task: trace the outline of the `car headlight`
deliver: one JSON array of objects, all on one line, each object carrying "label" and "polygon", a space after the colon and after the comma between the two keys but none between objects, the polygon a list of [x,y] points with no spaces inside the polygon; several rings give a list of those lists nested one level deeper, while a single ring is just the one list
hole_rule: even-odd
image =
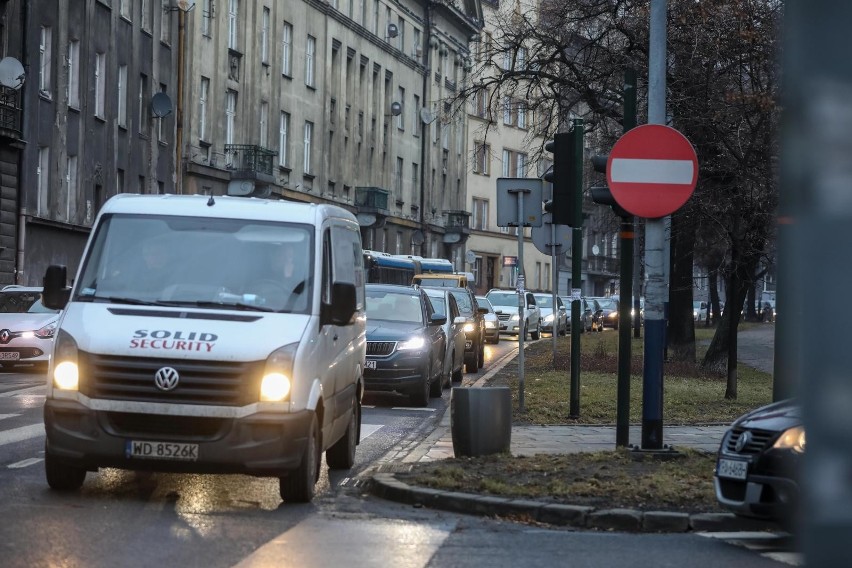
[{"label": "car headlight", "polygon": [[75,391],[79,389],[78,349],[76,343],[70,334],[60,329],[55,342],[54,351],[54,359],[55,363],[53,371],[53,383],[55,388],[61,390]]},{"label": "car headlight", "polygon": [[804,453],[806,445],[804,426],[798,426],[789,429],[782,433],[782,434],[773,446],[773,448],[786,449],[790,449],[797,453]]},{"label": "car headlight", "polygon": [[55,320],[44,326],[38,330],[34,332],[35,337],[42,339],[50,339],[54,337],[55,332],[57,325],[57,321]]},{"label": "car headlight", "polygon": [[485,327],[491,329],[496,328],[497,326],[496,322],[490,321],[486,321],[485,323]]},{"label": "car headlight", "polygon": [[618,315],[618,313],[614,311],[612,313],[611,311],[608,315],[609,318],[616,318]]},{"label": "car headlight", "polygon": [[397,347],[397,350],[400,351],[412,350],[413,351],[422,349],[426,343],[422,336],[418,336],[403,342],[400,342]]},{"label": "car headlight", "polygon": [[475,328],[474,324],[469,322],[465,324],[463,328],[464,332],[468,333],[472,333],[475,329]]},{"label": "car headlight", "polygon": [[545,323],[551,323],[554,319],[554,315],[552,314],[548,314],[544,319]]},{"label": "car headlight", "polygon": [[511,321],[519,321],[519,315],[516,313],[511,316]]},{"label": "car headlight", "polygon": [[281,402],[286,400],[289,396],[292,384],[291,380],[293,373],[293,364],[299,343],[293,343],[274,350],[267,359],[260,387],[259,400],[263,402]]}]

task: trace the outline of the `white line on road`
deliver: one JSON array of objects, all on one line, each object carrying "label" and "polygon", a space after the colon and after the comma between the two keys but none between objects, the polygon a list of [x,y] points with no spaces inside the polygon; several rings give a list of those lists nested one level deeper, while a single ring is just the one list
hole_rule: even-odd
[{"label": "white line on road", "polygon": [[40,423],[38,424],[16,428],[0,432],[0,446],[23,441],[45,435],[44,425]]},{"label": "white line on road", "polygon": [[420,411],[425,412],[435,412],[435,409],[431,408],[413,407],[391,407],[392,410]]},{"label": "white line on road", "polygon": [[29,458],[6,466],[10,469],[15,469],[22,468],[42,462],[44,458]]},{"label": "white line on road", "polygon": [[383,425],[365,424],[362,423],[361,428],[360,436],[360,440],[362,441],[379,430],[383,427]]},{"label": "white line on road", "polygon": [[27,394],[37,394],[35,393],[44,394],[46,387],[43,385],[39,386],[13,390],[0,393],[0,397],[9,397]]},{"label": "white line on road", "polygon": [[20,416],[20,414],[0,414],[0,420],[8,418],[12,418],[15,417]]}]

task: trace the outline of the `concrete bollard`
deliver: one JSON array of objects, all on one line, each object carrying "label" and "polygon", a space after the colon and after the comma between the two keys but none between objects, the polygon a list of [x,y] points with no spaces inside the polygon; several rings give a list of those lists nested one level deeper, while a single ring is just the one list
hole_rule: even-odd
[{"label": "concrete bollard", "polygon": [[511,392],[510,387],[485,387],[481,388],[453,388],[451,399],[451,429],[454,453],[456,457],[469,456],[480,456],[510,451],[512,419]]}]

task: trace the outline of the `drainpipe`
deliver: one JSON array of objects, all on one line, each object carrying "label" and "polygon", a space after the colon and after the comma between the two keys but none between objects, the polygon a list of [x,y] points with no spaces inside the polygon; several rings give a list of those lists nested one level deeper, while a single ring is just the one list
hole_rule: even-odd
[{"label": "drainpipe", "polygon": [[178,195],[183,193],[182,145],[183,123],[183,105],[184,73],[185,57],[184,53],[185,37],[185,26],[186,14],[182,9],[178,9],[178,54],[177,77],[176,125],[175,162],[176,177],[175,178],[175,191]]},{"label": "drainpipe", "polygon": [[[426,6],[422,52],[424,57],[423,64],[426,71],[424,77],[422,88],[422,103],[424,106],[428,104],[428,88],[431,78],[431,48],[430,44],[431,34],[431,12],[432,0],[427,0]],[[424,247],[426,242],[425,239],[426,230],[425,221],[425,192],[427,180],[427,174],[428,170],[426,162],[427,150],[431,136],[431,131],[427,137],[426,126],[431,128],[431,124],[424,126],[421,138],[421,165],[419,208],[420,225],[421,229],[424,233]],[[421,120],[419,110],[417,120]],[[428,256],[422,248],[423,256]]]},{"label": "drainpipe", "polygon": [[[15,284],[24,284],[22,276],[24,264],[26,213],[26,207],[24,185],[22,181],[22,176],[25,170],[25,144],[18,154],[18,177],[17,198],[18,220],[18,234],[15,267]],[[31,2],[22,2],[20,14],[22,51],[21,55],[22,63],[29,68],[28,33],[29,12],[31,8]],[[21,130],[23,136],[27,135],[29,122],[29,113],[23,110],[26,104],[26,81],[21,87],[20,105],[22,109]]]}]

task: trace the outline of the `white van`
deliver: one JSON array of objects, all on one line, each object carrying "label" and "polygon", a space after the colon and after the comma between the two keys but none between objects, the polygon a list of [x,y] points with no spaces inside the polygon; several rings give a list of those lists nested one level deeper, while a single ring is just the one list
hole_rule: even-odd
[{"label": "white van", "polygon": [[[44,304],[62,310],[50,364],[44,414],[46,434],[45,461],[47,483],[56,490],[75,490],[83,484],[86,473],[103,467],[176,472],[239,473],[280,478],[280,496],[286,501],[306,502],[312,500],[323,450],[330,468],[351,468],[359,438],[366,348],[363,263],[359,227],[354,216],[340,207],[237,197],[121,195],[109,199],[98,215],[72,288],[66,288],[65,267],[50,266],[45,276]],[[284,248],[297,259],[294,267],[282,263]]]}]

